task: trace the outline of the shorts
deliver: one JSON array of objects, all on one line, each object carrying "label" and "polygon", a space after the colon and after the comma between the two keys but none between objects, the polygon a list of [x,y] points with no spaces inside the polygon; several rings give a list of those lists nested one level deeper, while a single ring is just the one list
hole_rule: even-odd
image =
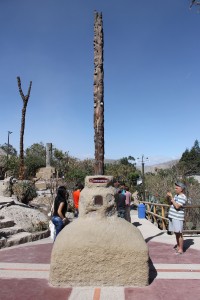
[{"label": "shorts", "polygon": [[175,233],[182,233],[183,229],[183,222],[182,220],[174,219],[169,218],[169,222],[168,231],[171,231]]}]

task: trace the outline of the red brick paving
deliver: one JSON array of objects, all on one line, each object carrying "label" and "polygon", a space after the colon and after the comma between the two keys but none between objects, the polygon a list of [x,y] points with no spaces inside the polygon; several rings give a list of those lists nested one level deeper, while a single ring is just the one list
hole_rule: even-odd
[{"label": "red brick paving", "polygon": [[5,262],[24,263],[31,263],[40,264],[38,263],[46,264],[50,264],[51,253],[53,245],[52,243],[46,243],[48,244],[44,244],[30,245],[21,247],[13,248],[7,248],[0,251],[0,262]]},{"label": "red brick paving", "polygon": [[174,280],[168,279],[163,280],[161,279],[156,279],[152,284],[144,288],[125,288],[125,300],[200,300],[200,281],[198,280],[183,280],[172,279]]},{"label": "red brick paving", "polygon": [[188,248],[185,251],[182,255],[177,255],[174,249],[173,250],[173,245],[149,241],[147,244],[148,244],[149,250],[149,255],[153,263],[158,263],[179,264],[200,264],[200,251],[194,249]]},{"label": "red brick paving", "polygon": [[[192,240],[191,238],[185,241],[185,251],[183,255],[176,255],[172,245],[150,241],[148,243],[150,259],[150,286],[139,288],[135,287],[131,288],[125,288],[125,300],[191,300],[200,300],[200,280],[162,279],[156,279],[156,275],[157,273],[153,265],[158,263],[175,264],[200,264],[200,251],[192,249],[191,250]],[[59,288],[51,287],[46,279],[6,279],[0,278],[0,300],[52,300],[56,299],[61,300],[68,300],[72,291],[72,288]],[[21,247],[0,250],[0,262],[27,263],[38,263],[49,264],[53,245],[51,242],[46,244],[29,245]]]},{"label": "red brick paving", "polygon": [[56,300],[54,299],[61,300],[68,300],[72,290],[72,288],[58,288],[52,287],[49,285],[47,280],[43,279],[0,279],[0,300]]},{"label": "red brick paving", "polygon": [[[49,264],[50,262],[51,253],[53,245],[51,242],[46,244],[40,244],[29,246],[31,245],[15,248],[8,248],[0,250],[0,261],[3,262],[27,263],[38,263]],[[173,246],[170,244],[161,243],[150,241],[148,243],[149,251],[149,255],[153,263],[167,263],[171,264],[176,263],[174,264],[184,263],[182,264],[191,263],[200,264],[200,251],[188,247],[182,255],[176,255],[176,253],[173,249]]]}]

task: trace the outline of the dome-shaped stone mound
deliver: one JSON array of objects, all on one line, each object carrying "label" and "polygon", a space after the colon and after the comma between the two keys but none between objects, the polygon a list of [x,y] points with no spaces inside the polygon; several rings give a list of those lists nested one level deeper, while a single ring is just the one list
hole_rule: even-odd
[{"label": "dome-shaped stone mound", "polygon": [[144,286],[148,285],[149,269],[148,262],[149,258],[147,245],[139,230],[134,226],[125,220],[117,217],[113,212],[114,204],[114,196],[115,190],[112,186],[112,177],[108,176],[87,176],[85,182],[85,187],[81,193],[80,206],[80,217],[61,231],[57,237],[52,251],[50,271],[50,283],[55,286]]},{"label": "dome-shaped stone mound", "polygon": [[148,285],[148,276],[149,272],[148,263],[148,248],[139,230],[127,221],[114,217],[95,220],[94,218],[78,219],[68,226],[64,228],[58,236],[54,245],[51,258],[50,277],[50,283],[55,286],[143,286]]}]

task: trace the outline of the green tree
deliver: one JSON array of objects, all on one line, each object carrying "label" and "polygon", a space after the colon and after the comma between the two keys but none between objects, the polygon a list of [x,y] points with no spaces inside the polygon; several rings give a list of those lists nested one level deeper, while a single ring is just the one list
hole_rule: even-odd
[{"label": "green tree", "polygon": [[11,145],[9,143],[9,150],[8,148],[8,144],[6,143],[2,145],[0,145],[0,147],[6,152],[4,153],[8,153],[8,158],[7,160],[7,156],[3,156],[0,158],[1,172],[1,176],[4,178],[6,172],[7,176],[13,176],[18,177],[19,165],[19,158],[18,158],[16,149]]},{"label": "green tree", "polygon": [[66,173],[68,169],[69,157],[68,152],[63,152],[63,151],[53,147],[53,153],[52,160],[51,162],[52,166],[56,168],[58,177],[63,177],[65,173]]},{"label": "green tree", "polygon": [[7,153],[8,151],[8,155],[17,156],[17,151],[10,143],[9,146],[9,150],[8,148],[8,144],[6,143],[2,144],[4,145],[0,145],[0,149],[1,148]]},{"label": "green tree", "polygon": [[28,155],[35,156],[40,156],[44,159],[45,159],[46,153],[46,149],[43,143],[41,142],[39,143],[35,143],[25,150],[25,155],[28,156]]},{"label": "green tree", "polygon": [[184,176],[194,175],[196,174],[200,174],[200,149],[198,140],[195,140],[193,147],[189,150],[190,149],[186,149],[184,153],[183,153],[178,165],[179,169],[182,170]]},{"label": "green tree", "polygon": [[131,156],[127,156],[129,157],[124,157],[120,159],[120,164],[126,165],[130,165],[133,164],[129,161],[135,161],[135,158]]},{"label": "green tree", "polygon": [[10,157],[8,161],[7,168],[8,168],[7,171],[7,175],[9,176],[13,176],[17,178],[18,178],[19,172],[19,158],[20,157],[14,155],[10,156]]},{"label": "green tree", "polygon": [[135,161],[135,159],[133,157],[129,156],[128,157],[124,157],[119,160],[118,162],[105,164],[105,174],[113,176],[115,179],[128,185],[133,190],[136,185],[137,180],[139,177],[139,171],[136,170],[135,163],[131,163],[130,161]]},{"label": "green tree", "polygon": [[44,145],[41,141],[41,143],[35,143],[31,146],[25,150],[25,157],[24,161],[25,167],[25,174],[26,178],[35,177],[36,172],[39,168],[44,167],[45,167],[46,163],[46,150]]},{"label": "green tree", "polygon": [[166,198],[167,191],[169,191],[173,192],[174,190],[174,182],[177,181],[178,176],[177,169],[173,167],[172,168],[166,169],[157,169],[157,173],[149,173],[145,174],[145,185],[147,192],[151,195],[155,195],[155,194],[159,195],[160,202],[165,202]]},{"label": "green tree", "polygon": [[58,177],[64,177],[64,178],[67,182],[69,187],[74,187],[74,186],[77,182],[84,183],[85,178],[86,176],[94,174],[94,161],[89,159],[83,160],[83,161],[79,159],[72,156],[70,156],[68,151],[64,152],[56,148],[53,148],[53,152],[52,165],[53,166],[55,167],[57,171]]},{"label": "green tree", "polygon": [[78,159],[71,157],[69,157],[69,160],[67,172],[65,173],[65,177],[68,182],[72,182],[70,183],[74,186],[77,182],[84,183],[85,177],[90,175],[94,174],[94,161],[92,160],[87,159],[82,161]]}]

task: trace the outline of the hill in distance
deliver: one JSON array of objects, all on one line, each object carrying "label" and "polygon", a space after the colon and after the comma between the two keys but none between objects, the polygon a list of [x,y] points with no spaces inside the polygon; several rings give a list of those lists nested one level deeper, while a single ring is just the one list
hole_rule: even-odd
[{"label": "hill in distance", "polygon": [[[172,160],[165,162],[164,162],[158,164],[148,165],[146,164],[144,165],[144,169],[145,173],[152,172],[150,173],[155,173],[155,169],[157,168],[158,169],[168,169],[170,168],[179,162],[179,159],[174,159],[176,160]],[[119,158],[118,160],[116,159],[105,159],[104,161],[105,165],[106,163],[109,164],[114,164],[119,162]],[[137,169],[141,171],[141,168],[142,170],[141,164],[137,164],[136,167]]]},{"label": "hill in distance", "polygon": [[[145,173],[152,172],[150,173],[155,173],[155,169],[157,168],[158,169],[167,169],[171,168],[180,161],[178,160],[180,159],[175,159],[177,160],[173,160],[166,162],[164,162],[159,164],[149,165],[145,165],[144,167],[144,171]],[[141,166],[137,166],[137,169],[141,170]]]}]

